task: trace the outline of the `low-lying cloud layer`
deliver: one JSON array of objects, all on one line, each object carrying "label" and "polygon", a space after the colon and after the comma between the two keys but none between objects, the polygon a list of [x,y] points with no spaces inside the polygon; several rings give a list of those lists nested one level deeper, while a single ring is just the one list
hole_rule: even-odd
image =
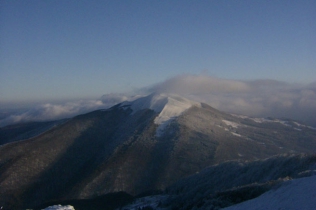
[{"label": "low-lying cloud layer", "polygon": [[38,105],[31,109],[27,111],[20,113],[13,114],[1,120],[0,121],[0,126],[8,125],[10,124],[23,122],[36,121],[40,121],[53,120],[67,118],[80,114],[95,110],[97,109],[108,108],[114,104],[126,99],[123,97],[117,97],[119,96],[111,97],[109,94],[109,98],[103,101],[102,98],[98,100],[82,100],[73,102],[69,102],[57,104],[53,104],[49,103]]},{"label": "low-lying cloud layer", "polygon": [[112,93],[103,95],[100,99],[96,100],[82,100],[55,104],[49,103],[38,105],[26,111],[16,113],[9,116],[1,120],[0,121],[0,127],[11,124],[18,123],[34,121],[45,121],[61,119],[68,118],[81,114],[85,113],[99,109],[105,109],[110,107],[121,102],[135,99],[140,96],[127,96],[123,94],[116,94]]},{"label": "low-lying cloud layer", "polygon": [[[316,127],[316,82],[306,85],[293,84],[270,80],[261,80],[245,81],[231,80],[216,78],[205,75],[180,75],[167,80],[161,83],[148,87],[141,88],[138,93],[147,94],[154,92],[172,93],[180,95],[196,101],[207,103],[215,108],[232,113],[261,117],[273,117],[290,118],[306,122]],[[106,108],[126,100],[133,100],[140,96],[129,96],[122,94],[107,94],[96,100],[83,100],[75,102],[68,102],[61,104],[43,104],[27,111],[22,113],[12,115],[0,121],[0,126],[6,125],[19,122],[52,120],[65,118],[88,112],[93,110]]]}]

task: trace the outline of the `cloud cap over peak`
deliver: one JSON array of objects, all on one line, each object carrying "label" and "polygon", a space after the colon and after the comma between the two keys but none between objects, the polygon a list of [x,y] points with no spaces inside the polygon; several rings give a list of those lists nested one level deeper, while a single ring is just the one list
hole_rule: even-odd
[{"label": "cloud cap over peak", "polygon": [[305,85],[288,83],[270,79],[262,80],[253,80],[247,81],[223,79],[204,75],[180,75],[169,79],[165,81],[143,89],[144,91],[153,92],[162,92],[178,94],[193,100],[207,103],[216,108],[223,111],[240,114],[263,117],[271,117],[292,118],[298,120],[304,121],[311,124],[316,125],[316,120],[314,116],[316,112],[316,82]]}]

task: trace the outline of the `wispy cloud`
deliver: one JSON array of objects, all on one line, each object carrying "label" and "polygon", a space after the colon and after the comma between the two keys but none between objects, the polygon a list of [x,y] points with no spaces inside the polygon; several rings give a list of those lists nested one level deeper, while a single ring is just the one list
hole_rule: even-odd
[{"label": "wispy cloud", "polygon": [[267,117],[267,116],[274,117],[290,118],[307,122],[316,125],[316,82],[306,85],[294,84],[271,80],[259,80],[245,81],[221,79],[204,75],[180,75],[167,80],[161,83],[142,89],[148,92],[167,92],[181,95],[191,99],[207,103],[220,110],[240,114]]}]

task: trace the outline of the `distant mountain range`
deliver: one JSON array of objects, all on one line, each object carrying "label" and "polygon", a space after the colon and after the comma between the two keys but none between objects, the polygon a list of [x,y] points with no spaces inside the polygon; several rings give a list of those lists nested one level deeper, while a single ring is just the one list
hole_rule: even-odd
[{"label": "distant mountain range", "polygon": [[[215,109],[206,104],[192,101],[175,95],[165,94],[152,94],[131,102],[124,102],[104,110],[98,110],[69,119],[52,122],[28,123],[8,126],[0,128],[0,182],[0,205],[12,209],[34,208],[39,205],[53,200],[78,199],[90,199],[110,193],[124,191],[134,196],[146,192],[169,189],[176,199],[178,194],[176,182],[194,174],[205,174],[205,168],[211,166],[218,169],[222,166],[235,168],[239,170],[240,166],[233,164],[229,165],[226,161],[257,161],[285,153],[289,156],[301,153],[305,153],[314,165],[313,155],[316,150],[316,129],[292,120],[257,118],[228,114]],[[291,168],[278,176],[270,176],[263,179],[258,178],[263,183],[287,176],[291,176]],[[251,180],[241,184],[235,180],[230,186],[217,190],[228,190],[235,186],[251,184]],[[294,170],[296,175],[309,169],[311,165],[303,163],[301,169]],[[280,164],[273,164],[265,169],[277,168]],[[233,173],[229,176],[233,178],[237,175]],[[205,180],[206,175],[198,180]],[[218,183],[225,183],[224,179]],[[260,173],[255,175],[261,177]]]}]

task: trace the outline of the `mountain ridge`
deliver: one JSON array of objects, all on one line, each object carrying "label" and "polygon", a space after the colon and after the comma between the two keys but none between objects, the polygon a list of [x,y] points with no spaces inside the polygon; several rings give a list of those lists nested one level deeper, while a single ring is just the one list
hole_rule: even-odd
[{"label": "mountain ridge", "polygon": [[[123,102],[105,110],[99,110],[76,116],[38,136],[21,142],[16,142],[0,146],[0,203],[8,204],[13,199],[20,199],[19,204],[23,207],[32,207],[47,201],[57,199],[84,199],[102,195],[108,193],[122,191],[135,195],[152,190],[162,190],[179,180],[200,171],[206,167],[230,160],[246,160],[250,161],[264,158],[283,153],[314,153],[316,146],[316,131],[311,128],[297,124],[293,121],[269,121],[257,122],[253,119],[233,115],[219,111],[206,104],[192,102],[178,98],[171,100],[169,96],[153,95],[146,98],[141,98],[136,100],[139,106],[133,106],[133,102]],[[181,109],[166,116],[171,117],[163,123],[163,129],[159,130],[160,124],[155,122],[160,113],[153,109],[149,109],[151,105],[157,105],[156,110],[164,110],[167,103],[178,104],[178,102],[186,104]],[[157,103],[143,103],[152,99]]]}]

